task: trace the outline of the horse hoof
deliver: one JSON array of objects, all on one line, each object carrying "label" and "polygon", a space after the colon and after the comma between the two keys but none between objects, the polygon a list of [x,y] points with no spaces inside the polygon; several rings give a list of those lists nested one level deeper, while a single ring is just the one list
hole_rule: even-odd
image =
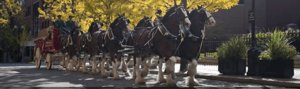
[{"label": "horse hoof", "polygon": [[137,78],[135,77],[131,77],[130,80],[135,80]]},{"label": "horse hoof", "polygon": [[167,86],[170,87],[176,87],[177,86],[175,81],[169,81],[171,82],[167,82]]},{"label": "horse hoof", "polygon": [[126,72],[125,71],[125,76],[130,76],[130,74]]},{"label": "horse hoof", "polygon": [[99,77],[103,78],[107,78],[109,76],[105,75],[102,75]]},{"label": "horse hoof", "polygon": [[164,79],[159,80],[156,84],[159,84],[166,83],[166,80]]},{"label": "horse hoof", "polygon": [[194,81],[191,81],[187,83],[187,86],[192,86],[190,87],[195,86],[199,86],[200,84]]},{"label": "horse hoof", "polygon": [[111,79],[116,80],[120,80],[122,78],[118,77],[114,77]]},{"label": "horse hoof", "polygon": [[146,82],[144,81],[138,81],[140,82],[135,82],[136,85],[146,85]]},{"label": "horse hoof", "polygon": [[186,73],[182,71],[181,71],[180,71],[177,73],[182,75]]}]

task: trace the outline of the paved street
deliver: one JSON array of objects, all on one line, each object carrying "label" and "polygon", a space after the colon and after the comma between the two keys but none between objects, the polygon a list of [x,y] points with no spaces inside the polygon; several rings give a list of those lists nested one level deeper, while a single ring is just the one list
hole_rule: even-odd
[{"label": "paved street", "polygon": [[[3,87],[113,87],[117,88],[134,87],[165,87],[165,85],[164,84],[160,85],[156,85],[154,84],[156,79],[157,74],[151,74],[146,77],[147,83],[147,85],[143,86],[135,86],[133,80],[127,80],[127,77],[124,79],[119,80],[103,79],[96,75],[79,73],[80,72],[68,72],[60,70],[59,71],[56,67],[54,70],[46,70],[44,66],[43,65],[41,70],[36,70],[33,64],[0,64],[0,86]],[[279,87],[262,85],[252,84],[236,83],[220,81],[203,79],[198,78],[197,81],[198,80],[201,85],[200,86],[196,86],[196,88],[201,87],[221,87],[236,88],[245,87],[254,88],[252,87],[259,88],[281,88]],[[178,77],[177,80],[178,80],[177,85],[179,87],[187,87],[185,83],[184,82],[184,78]],[[124,74],[122,77],[124,78]],[[175,69],[178,70],[178,68]]]}]

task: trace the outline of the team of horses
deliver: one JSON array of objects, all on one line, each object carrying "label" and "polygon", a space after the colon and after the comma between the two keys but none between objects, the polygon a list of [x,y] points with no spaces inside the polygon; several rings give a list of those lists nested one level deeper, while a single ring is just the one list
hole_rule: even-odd
[{"label": "team of horses", "polygon": [[[175,71],[175,64],[176,60],[174,56],[180,57],[182,61],[188,61],[189,64],[182,62],[180,66],[186,66],[181,72],[187,72],[188,77],[188,85],[192,86],[198,84],[194,80],[197,70],[197,61],[204,35],[205,30],[205,26],[213,26],[216,22],[212,16],[204,7],[200,6],[190,12],[186,8],[186,3],[182,2],[178,6],[175,1],[174,6],[169,9],[163,17],[157,16],[156,20],[152,22],[151,17],[145,17],[137,24],[133,30],[130,30],[129,25],[130,21],[123,15],[119,15],[110,25],[106,31],[102,30],[102,23],[98,20],[94,21],[89,28],[88,32],[84,33],[77,26],[72,33],[68,33],[68,35],[62,39],[63,52],[66,54],[65,58],[61,61],[61,65],[69,71],[75,71],[88,72],[87,63],[91,64],[91,73],[100,73],[101,77],[105,78],[109,76],[108,72],[111,64],[112,68],[112,79],[120,79],[119,72],[119,68],[127,74],[131,74],[132,78],[135,82],[135,84],[145,84],[145,78],[149,71],[151,64],[150,59],[155,56],[159,56],[158,65],[158,83],[165,83],[168,85],[176,85],[174,69]],[[134,65],[132,74],[128,71],[128,62],[133,58]],[[167,63],[164,72],[162,70],[163,62]],[[168,75],[165,80],[164,75]],[[124,55],[126,55],[127,59]]]}]

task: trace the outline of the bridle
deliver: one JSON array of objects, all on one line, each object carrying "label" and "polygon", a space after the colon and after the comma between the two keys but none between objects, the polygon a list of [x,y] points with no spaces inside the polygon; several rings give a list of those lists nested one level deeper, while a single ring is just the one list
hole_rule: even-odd
[{"label": "bridle", "polygon": [[[203,45],[204,37],[205,32],[204,34],[205,30],[205,25],[209,19],[213,18],[213,16],[212,15],[208,16],[207,17],[207,13],[205,9],[206,8],[202,8],[198,10],[197,13],[200,13],[200,11],[204,11],[206,15],[206,16],[203,29],[201,29],[202,36],[201,39],[200,47],[197,53],[197,57],[195,58],[199,59],[200,57],[201,50]],[[199,38],[200,38],[200,37],[199,36]]]},{"label": "bridle", "polygon": [[[177,36],[171,33],[165,26],[162,22],[158,15],[157,16],[158,19],[156,21],[157,26],[155,27],[154,28],[154,29],[157,28],[160,34],[164,36],[167,36],[168,35],[176,38],[177,40]],[[182,6],[180,6],[174,9],[176,10],[169,15],[168,16],[176,15],[178,19],[179,16],[177,12],[178,10],[179,9],[183,9],[184,7]],[[179,26],[182,25],[182,22],[180,22],[186,19],[189,19],[188,15],[186,13],[184,17],[185,18],[179,19],[176,20],[179,22]],[[179,49],[180,46],[184,39],[185,38],[181,38],[179,45],[177,45],[176,50],[175,49],[174,54],[176,54]],[[148,42],[147,41],[145,45],[149,44],[150,42],[154,37],[154,35],[153,35]],[[179,31],[179,35],[182,36],[183,32]],[[157,29],[154,33],[155,34],[157,33]],[[180,30],[182,29],[180,28],[179,28]]]},{"label": "bridle", "polygon": [[207,12],[205,8],[202,8],[200,9],[196,12],[200,13],[200,11],[204,11],[206,15],[205,21],[207,21],[212,18],[214,17],[212,15],[208,16],[207,17]]},{"label": "bridle", "polygon": [[[174,37],[178,37],[177,36],[170,32],[165,26],[160,19],[157,19],[156,21],[157,27],[160,33],[164,36],[169,35]],[[182,6],[178,6],[178,7],[174,9],[176,10],[169,15],[167,16],[177,15],[175,16],[179,17],[177,12],[179,8],[180,9],[185,8]],[[183,19],[183,20],[187,18],[189,18],[187,14],[186,13]],[[179,22],[183,21],[181,19],[177,19],[178,23]],[[159,17],[158,15],[157,17]]]},{"label": "bridle", "polygon": [[[117,26],[121,24],[121,22],[125,22],[126,25],[128,25],[128,22],[126,18],[125,17],[121,17],[117,19],[117,21],[114,26],[118,29],[122,29],[120,30],[124,29],[119,26]],[[113,33],[113,29],[110,27],[108,30],[108,32],[107,30],[105,35],[111,40],[116,40],[114,38],[116,37],[114,31]],[[124,33],[123,32],[121,33],[123,36],[123,39],[122,39],[118,41],[122,43],[124,39],[126,39],[125,40],[129,38],[125,38],[127,36],[124,36]]]}]

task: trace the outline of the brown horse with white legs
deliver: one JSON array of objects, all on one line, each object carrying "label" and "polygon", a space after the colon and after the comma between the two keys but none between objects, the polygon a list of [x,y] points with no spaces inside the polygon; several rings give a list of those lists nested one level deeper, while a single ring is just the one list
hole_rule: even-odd
[{"label": "brown horse with white legs", "polygon": [[73,67],[75,67],[77,63],[76,62],[76,58],[77,46],[77,42],[78,38],[81,33],[80,34],[80,29],[79,27],[75,27],[74,29],[67,38],[69,40],[65,40],[63,41],[67,43],[68,44],[63,47],[64,49],[65,47],[65,58],[63,59],[65,66],[67,70],[72,71],[76,70],[77,69]]},{"label": "brown horse with white legs", "polygon": [[[138,69],[136,65],[136,58],[140,58],[144,59],[145,57],[150,56],[146,53],[149,52],[151,50],[150,47],[150,45],[145,45],[151,37],[151,30],[154,29],[154,26],[152,21],[150,17],[145,16],[144,18],[140,20],[134,29],[131,33],[127,35],[129,39],[126,41],[124,41],[125,46],[126,45],[128,45],[130,46],[121,51],[128,51],[130,52],[128,56],[129,56],[127,62],[133,57],[134,61],[134,63],[132,63],[136,66],[134,67],[132,79],[135,79],[136,75],[136,69]],[[148,69],[148,66],[146,65],[142,65],[143,69]],[[146,76],[148,72],[149,71],[147,71],[142,74],[144,76]],[[145,62],[144,64],[146,64]]]},{"label": "brown horse with white legs", "polygon": [[[80,70],[85,73],[86,72],[88,72],[86,66],[86,62],[89,62],[89,64],[92,64],[92,73],[96,73],[96,67],[97,65],[96,60],[98,53],[98,48],[97,42],[98,38],[94,36],[94,33],[99,30],[101,29],[101,25],[100,21],[97,20],[93,22],[90,27],[86,33],[80,32],[80,34],[77,40],[77,56],[79,63],[78,67],[81,67]],[[91,61],[92,59],[92,63]]]},{"label": "brown horse with white legs", "polygon": [[[101,27],[102,27],[103,24],[98,20],[94,20],[96,21],[92,22],[90,27],[89,28],[88,32],[91,36],[92,40],[90,43],[89,48],[90,52],[88,53],[91,55],[91,59],[90,62],[92,65],[92,73],[96,73],[100,71],[97,71],[98,67],[99,61],[101,61],[101,58],[103,58],[103,55],[101,55],[101,47],[103,43],[104,42],[100,42],[102,41],[98,39],[102,31]],[[99,59],[100,59],[100,60],[96,60]]]},{"label": "brown horse with white legs", "polygon": [[[104,39],[106,35],[105,36],[106,32],[107,31],[102,30],[101,28],[103,24],[102,25],[100,21],[96,21],[92,23],[89,29],[89,33],[91,30],[92,36],[92,44],[95,46],[91,46],[94,48],[95,52],[95,53],[98,57],[97,56],[98,60],[96,58],[92,59],[92,73],[93,71],[96,72],[100,72],[102,78],[105,78],[109,75],[105,74],[107,73],[105,68],[104,65],[105,61],[106,63],[106,59],[105,54],[109,51],[105,48],[104,43],[105,45],[105,41]],[[99,69],[98,70],[98,71],[95,70]],[[98,66],[99,64],[99,68]]]},{"label": "brown horse with white legs", "polygon": [[[187,73],[189,77],[188,80],[188,85],[191,86],[198,85],[197,82],[194,81],[196,72],[197,74],[197,61],[199,57],[198,57],[200,53],[201,45],[203,41],[204,40],[193,40],[186,37],[185,37],[184,41],[181,44],[179,48],[178,56],[181,57],[181,72],[184,72],[184,67],[188,66],[187,65],[187,63],[183,61],[189,61],[188,72],[189,73]],[[190,30],[193,35],[198,36],[198,37],[203,39],[205,36],[205,25],[214,26],[216,22],[212,15],[208,12],[207,13],[206,9],[201,6],[199,6],[198,9],[194,9],[189,15],[189,19],[191,20],[191,25]]]},{"label": "brown horse with white legs", "polygon": [[[136,34],[141,32],[138,32],[142,30],[143,31],[148,30],[146,31],[151,31],[151,30],[154,26],[152,21],[151,18],[151,17],[144,16],[144,18],[140,20],[136,26],[135,26],[134,30],[125,35],[126,36],[123,42],[124,45],[126,45],[125,49],[121,50],[118,51],[124,52],[123,53],[124,55],[128,54],[127,59],[126,63],[125,60],[122,60],[122,66],[123,64],[122,69],[125,73],[129,75],[130,74],[128,70],[128,64],[132,57],[133,57],[134,61],[133,60],[134,64],[133,62],[134,66],[136,63],[135,60],[137,55],[134,51],[134,48],[133,47],[137,45],[138,42],[134,42],[136,41],[136,37],[142,35],[148,35],[148,37],[150,37],[149,35],[151,34]],[[135,71],[135,66],[134,69],[134,70],[132,78],[135,79],[136,76]],[[146,68],[145,66],[144,68]]]},{"label": "brown horse with white legs", "polygon": [[122,42],[125,36],[124,35],[129,32],[129,26],[128,28],[129,20],[123,15],[119,15],[119,17],[114,20],[113,23],[111,23],[110,27],[106,32],[104,39],[105,43],[104,45],[106,49],[107,49],[110,56],[110,61],[112,61],[112,65],[113,69],[112,68],[113,75],[113,79],[120,79],[119,75],[117,70],[120,64],[121,59],[122,55],[122,53],[118,52],[118,50],[122,50]]},{"label": "brown horse with white legs", "polygon": [[[178,47],[181,39],[179,39],[179,34],[181,34],[181,32],[188,31],[188,30],[190,26],[190,21],[188,17],[186,9],[183,5],[177,6],[176,2],[175,1],[174,7],[170,8],[162,19],[158,18],[155,23],[156,23],[156,29],[151,30],[149,34],[151,34],[149,38],[147,35],[143,35],[142,33],[138,33],[142,35],[141,36],[137,36],[137,38],[145,40],[140,43],[138,42],[140,41],[135,41],[136,43],[134,44],[140,44],[144,45],[144,47],[139,48],[135,47],[135,52],[143,52],[139,50],[136,49],[148,49],[148,47],[152,50],[148,53],[153,53],[160,56],[160,58],[164,58],[167,63],[166,71],[167,75],[167,80],[163,77],[162,66],[163,59],[159,59],[159,68],[158,79],[158,83],[167,82],[167,85],[174,86],[176,86],[176,81],[174,80],[172,75],[174,72],[175,61],[173,60],[169,60],[170,57],[175,55],[176,51],[178,51]],[[136,76],[135,83],[139,84],[144,83],[144,81],[141,70],[138,69],[139,65],[143,65],[141,63],[141,58],[137,58],[139,59],[136,59],[136,65],[138,70],[136,70]],[[149,46],[145,46],[146,45],[150,45]]]}]

